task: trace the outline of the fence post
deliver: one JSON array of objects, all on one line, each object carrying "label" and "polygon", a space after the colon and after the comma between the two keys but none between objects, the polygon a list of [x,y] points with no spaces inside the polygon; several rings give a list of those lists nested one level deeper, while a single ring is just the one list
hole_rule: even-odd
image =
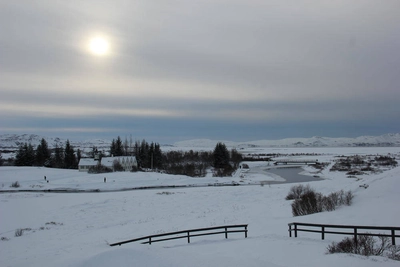
[{"label": "fence post", "polygon": [[291,224],[289,224],[289,237],[292,237],[292,233]]},{"label": "fence post", "polygon": [[188,231],[187,234],[188,243],[190,243],[190,231]]},{"label": "fence post", "polygon": [[353,253],[357,254],[358,247],[357,234],[357,228],[354,228],[354,236],[355,248],[355,252]]},{"label": "fence post", "polygon": [[151,235],[149,238],[149,245],[151,245]]},{"label": "fence post", "polygon": [[245,238],[247,238],[247,224],[245,227]]},{"label": "fence post", "polygon": [[392,243],[392,245],[395,245],[395,231],[393,228],[391,231]]},{"label": "fence post", "polygon": [[322,233],[321,231],[322,235],[322,240],[324,240],[325,234],[324,229],[325,231],[325,227],[323,225],[322,228]]},{"label": "fence post", "polygon": [[228,238],[227,227],[225,227],[225,238],[227,239]]},{"label": "fence post", "polygon": [[296,239],[297,237],[297,224],[294,224],[294,229]]}]

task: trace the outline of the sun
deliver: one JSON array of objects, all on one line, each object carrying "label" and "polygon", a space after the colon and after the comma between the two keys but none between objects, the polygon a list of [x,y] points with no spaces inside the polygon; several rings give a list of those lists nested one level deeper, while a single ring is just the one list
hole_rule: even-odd
[{"label": "sun", "polygon": [[89,47],[90,52],[98,56],[102,56],[106,55],[109,51],[109,44],[107,40],[105,38],[101,37],[95,37],[90,40]]}]

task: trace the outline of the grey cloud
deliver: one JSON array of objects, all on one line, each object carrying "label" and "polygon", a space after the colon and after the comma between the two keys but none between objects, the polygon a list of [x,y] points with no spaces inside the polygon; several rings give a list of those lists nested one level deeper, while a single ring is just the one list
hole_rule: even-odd
[{"label": "grey cloud", "polygon": [[[0,86],[1,100],[19,104],[46,105],[54,103],[64,106],[82,106],[120,108],[146,108],[176,110],[189,115],[195,120],[210,120],[210,128],[217,127],[215,122],[232,121],[236,114],[243,120],[260,124],[281,122],[291,124],[298,118],[310,125],[328,121],[337,123],[355,121],[369,122],[383,131],[384,127],[379,122],[385,120],[388,129],[393,129],[392,125],[400,115],[397,102],[400,97],[400,54],[397,49],[400,45],[400,3],[396,1],[333,1],[329,2],[313,1],[151,1],[42,1],[3,1],[0,5],[0,76],[3,82]],[[96,59],[85,53],[83,46],[86,36],[96,30],[109,35],[114,49],[112,56],[105,59]],[[155,88],[141,88],[149,94],[127,94],[126,90],[137,87],[137,80],[150,81]],[[210,87],[221,95],[226,94],[227,98],[214,98],[208,89],[206,98],[196,98],[192,93]],[[163,87],[173,90],[173,86],[165,86],[167,82],[175,83],[183,97],[168,93],[158,94]],[[120,91],[114,94],[95,93],[97,88]],[[70,84],[78,85],[79,93]],[[256,96],[252,98],[244,98],[246,94]],[[35,79],[28,79],[27,75],[34,75]],[[187,125],[186,117],[182,121],[182,125]]]}]

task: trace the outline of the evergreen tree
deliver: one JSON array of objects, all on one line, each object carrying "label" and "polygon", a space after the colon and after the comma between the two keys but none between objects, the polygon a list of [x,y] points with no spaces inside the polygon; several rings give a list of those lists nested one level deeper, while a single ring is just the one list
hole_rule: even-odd
[{"label": "evergreen tree", "polygon": [[73,169],[77,167],[76,160],[73,147],[71,146],[69,140],[67,140],[66,143],[64,151],[64,168],[71,169]]},{"label": "evergreen tree", "polygon": [[48,145],[45,139],[43,138],[42,138],[40,143],[37,147],[35,157],[35,161],[38,166],[44,166],[46,163],[50,158],[50,152],[48,148]]},{"label": "evergreen tree", "polygon": [[224,143],[218,142],[213,152],[213,164],[215,168],[224,168],[228,166],[230,158],[228,149]]},{"label": "evergreen tree", "polygon": [[24,166],[25,153],[24,149],[24,145],[22,144],[20,144],[17,152],[15,158],[15,165],[18,166]]},{"label": "evergreen tree", "polygon": [[133,156],[134,155],[133,152],[133,144],[132,135],[130,135],[129,146],[129,156]]},{"label": "evergreen tree", "polygon": [[154,167],[154,143],[152,142],[149,147],[148,154],[149,161],[150,167],[152,170]]},{"label": "evergreen tree", "polygon": [[63,148],[58,146],[58,144],[56,143],[54,151],[54,155],[52,159],[52,167],[57,168],[63,168],[64,164],[64,157]]},{"label": "evergreen tree", "polygon": [[232,161],[234,165],[234,169],[235,167],[236,169],[239,164],[243,159],[242,155],[235,149],[233,148],[231,151],[231,161]]},{"label": "evergreen tree", "polygon": [[162,167],[162,152],[158,143],[155,143],[154,147],[153,162],[153,167],[157,169],[161,169]]},{"label": "evergreen tree", "polygon": [[140,166],[143,168],[148,168],[152,167],[150,165],[149,148],[149,144],[143,139],[140,146],[139,156],[140,162]]},{"label": "evergreen tree", "polygon": [[29,144],[25,143],[20,145],[16,155],[16,159],[15,164],[18,166],[33,166],[34,164],[35,159],[35,155],[33,147],[31,144]]},{"label": "evergreen tree", "polygon": [[140,141],[136,140],[133,148],[133,153],[137,160],[139,160],[140,146]]},{"label": "evergreen tree", "polygon": [[27,150],[26,157],[26,166],[33,166],[35,161],[35,152],[33,147],[30,143],[27,145],[26,152]]},{"label": "evergreen tree", "polygon": [[122,142],[120,137],[118,136],[117,140],[115,142],[115,152],[114,156],[123,156],[124,154],[124,150]]}]

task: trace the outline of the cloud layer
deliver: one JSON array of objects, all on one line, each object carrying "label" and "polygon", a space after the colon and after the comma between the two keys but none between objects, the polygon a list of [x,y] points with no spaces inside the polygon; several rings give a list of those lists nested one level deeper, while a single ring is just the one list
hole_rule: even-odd
[{"label": "cloud layer", "polygon": [[[399,132],[400,68],[400,15],[400,1],[227,1],[223,0],[203,1],[44,1],[8,1],[0,3],[0,23],[2,27],[0,37],[0,109],[2,116],[0,123],[3,132],[42,131],[52,133],[71,132],[108,135],[136,133],[139,138],[153,137],[168,140],[207,137],[249,140],[318,135],[334,136],[345,135],[381,134],[394,131]],[[104,57],[96,57],[88,52],[89,39],[99,33],[110,41],[110,54]]]}]

